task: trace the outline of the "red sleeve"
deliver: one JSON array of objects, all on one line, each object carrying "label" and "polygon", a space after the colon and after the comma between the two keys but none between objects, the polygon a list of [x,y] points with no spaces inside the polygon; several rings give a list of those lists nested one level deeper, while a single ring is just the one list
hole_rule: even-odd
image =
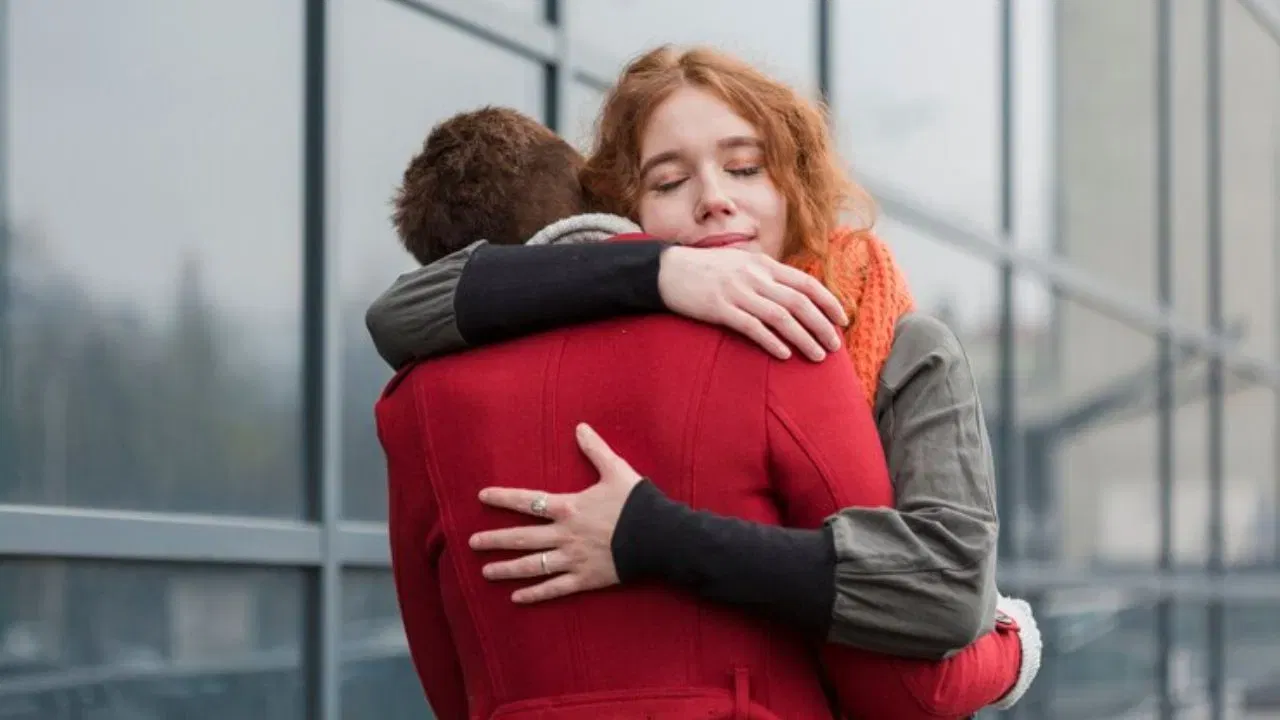
[{"label": "red sleeve", "polygon": [[439,720],[462,720],[468,717],[468,702],[461,668],[438,586],[439,559],[443,548],[443,537],[439,527],[437,506],[428,478],[411,383],[407,383],[396,393],[378,403],[378,434],[388,461],[389,533],[392,569],[399,604],[412,659],[432,710]]},{"label": "red sleeve", "polygon": [[[893,504],[892,487],[874,419],[848,358],[838,354],[821,363],[774,362],[770,369],[767,424],[772,479],[787,525],[816,528],[836,509],[852,506],[884,506]],[[895,657],[831,643],[823,647],[824,666],[844,713],[851,717],[929,718],[964,718],[997,701],[1017,682],[1021,653],[1016,624],[1000,623],[993,631],[950,658],[938,661]]]}]

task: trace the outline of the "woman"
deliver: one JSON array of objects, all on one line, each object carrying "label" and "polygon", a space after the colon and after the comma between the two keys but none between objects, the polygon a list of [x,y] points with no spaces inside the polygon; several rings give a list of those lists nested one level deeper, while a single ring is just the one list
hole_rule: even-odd
[{"label": "woman", "polygon": [[[738,327],[781,355],[761,318],[791,338],[800,325],[814,329],[813,309],[766,257],[780,258],[824,280],[852,321],[843,338],[874,409],[899,508],[845,508],[816,530],[784,529],[700,513],[668,500],[622,462],[596,486],[572,495],[547,497],[525,491],[495,488],[483,500],[526,513],[555,515],[556,543],[529,544],[545,536],[521,527],[479,534],[474,548],[538,550],[524,558],[492,565],[485,573],[491,580],[536,577],[549,565],[557,576],[517,593],[517,600],[534,601],[651,576],[695,590],[705,597],[759,606],[759,588],[770,588],[765,609],[799,626],[815,626],[832,642],[903,656],[942,658],[969,645],[996,623],[994,580],[996,522],[990,455],[972,374],[955,337],[936,321],[913,313],[910,295],[887,250],[869,231],[869,203],[842,173],[820,113],[789,90],[741,64],[710,51],[675,52],[664,47],[629,65],[603,108],[595,149],[582,180],[604,211],[630,216],[650,234],[705,249],[668,249],[651,280],[667,306]],[[634,301],[644,268],[616,266],[606,244],[573,272],[580,284],[548,285],[540,250],[509,248],[484,260],[479,247],[402,278],[369,312],[369,326],[379,348],[415,345],[414,333],[398,333],[414,297],[419,326],[453,326],[452,343],[417,342],[412,354],[424,356],[459,347],[461,339],[490,341],[562,322],[645,308]],[[1023,632],[1025,665],[1003,703],[1015,701],[1034,677],[1038,655],[1034,633]],[[423,318],[423,287],[451,301],[432,305],[453,318]],[[861,227],[837,229],[838,210],[851,199]],[[794,579],[799,567],[809,578],[790,594],[782,579]],[[708,286],[723,289],[719,303],[706,301]],[[712,283],[692,282],[701,266]],[[515,315],[500,304],[517,295]],[[719,317],[692,309],[721,307]],[[800,345],[813,358],[823,351]],[[464,294],[484,302],[463,304]]]}]

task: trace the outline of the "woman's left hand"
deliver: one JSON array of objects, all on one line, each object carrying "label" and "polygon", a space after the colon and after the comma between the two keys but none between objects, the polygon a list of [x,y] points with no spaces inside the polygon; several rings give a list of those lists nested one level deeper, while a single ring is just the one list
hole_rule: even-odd
[{"label": "woman's left hand", "polygon": [[611,586],[619,582],[611,550],[612,537],[627,498],[642,478],[627,462],[617,455],[593,429],[584,423],[578,425],[576,435],[579,447],[600,473],[599,482],[583,491],[569,494],[554,494],[525,489],[492,487],[481,490],[480,501],[488,505],[548,519],[549,524],[508,528],[477,533],[470,538],[470,546],[475,550],[538,551],[513,560],[484,565],[484,576],[490,580],[510,580],[552,576],[541,583],[515,591],[511,598],[517,603],[535,603],[584,591]]}]

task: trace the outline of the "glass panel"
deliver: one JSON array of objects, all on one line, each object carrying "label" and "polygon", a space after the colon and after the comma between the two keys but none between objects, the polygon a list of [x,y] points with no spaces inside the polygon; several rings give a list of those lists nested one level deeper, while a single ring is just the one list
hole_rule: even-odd
[{"label": "glass panel", "polygon": [[390,572],[346,572],[343,582],[342,717],[415,720],[431,716],[409,654],[394,587]]},{"label": "glass panel", "polygon": [[299,444],[300,308],[300,216],[301,8],[298,2],[264,3],[248,0],[165,3],[130,1],[105,4],[51,0],[8,8],[9,182],[14,245],[9,267],[0,268],[8,283],[11,362],[0,361],[12,375],[12,463],[0,477],[0,502],[134,509],[297,516],[303,505]]},{"label": "glass panel", "polygon": [[[1228,3],[1223,9],[1228,19],[1224,26],[1222,133],[1223,263],[1223,293],[1225,322],[1239,331],[1239,349],[1257,358],[1276,358],[1280,298],[1280,173],[1280,44],[1243,8]],[[1202,303],[1206,293],[1179,287],[1193,306]],[[1186,263],[1204,275],[1205,255],[1186,257]]]},{"label": "glass panel", "polygon": [[[1016,348],[1019,373],[1018,421],[1025,481],[1019,511],[1019,545],[1032,558],[1081,566],[1094,565],[1148,569],[1157,562],[1159,534],[1159,489],[1156,464],[1156,342],[1149,336],[1100,313],[1069,297],[1052,302],[1041,314],[1042,321],[1028,327],[1025,341]],[[1179,497],[1179,507],[1190,511],[1192,506]],[[1188,371],[1184,366],[1179,376],[1185,380]]]},{"label": "glass panel", "polygon": [[[848,0],[836,4],[833,52],[833,107],[837,118],[838,142],[858,177],[866,181],[874,191],[883,185],[898,189],[929,208],[994,232],[998,226],[999,166],[998,3],[935,3],[928,0],[908,0],[884,4],[875,0]],[[1026,197],[1019,204],[1039,201],[1038,197]]]},{"label": "glass panel", "polygon": [[979,384],[981,398],[990,423],[998,416],[999,330],[999,269],[984,259],[968,254],[952,245],[924,234],[887,216],[880,216],[876,231],[891,247],[909,281],[919,311],[936,317],[951,327],[963,344]]},{"label": "glass panel", "polygon": [[[363,322],[366,306],[402,272],[413,267],[413,260],[400,246],[389,220],[389,204],[404,170],[434,124],[455,113],[488,104],[508,105],[542,119],[542,68],[395,3],[345,1],[334,6],[331,111],[335,117],[332,146],[333,210],[331,229],[336,235],[342,346],[344,508],[347,517],[378,520],[386,518],[385,466],[375,433],[372,407],[391,372],[374,351]],[[459,72],[437,72],[443,63],[453,63]]]},{"label": "glass panel", "polygon": [[1235,601],[1226,605],[1226,670],[1229,704],[1237,712],[1236,717],[1253,718],[1265,718],[1274,715],[1280,707],[1280,623],[1275,622],[1280,613],[1280,598],[1247,602]]},{"label": "glass panel", "polygon": [[807,93],[816,94],[817,55],[815,51],[816,23],[816,3],[784,3],[773,0],[646,0],[640,3],[621,0],[591,0],[569,4],[570,29],[575,38],[618,61],[612,72],[618,72],[627,60],[661,44],[672,43],[679,45],[709,44],[742,57]]},{"label": "glass panel", "polygon": [[1046,650],[1043,667],[1032,692],[1045,710],[1031,717],[1051,717],[1057,720],[1091,720],[1104,718],[1155,717],[1156,615],[1153,602],[1142,596],[1096,587],[1075,591],[1051,592],[1037,612]]},{"label": "glass panel", "polygon": [[226,718],[282,719],[305,717],[305,689],[300,664],[305,612],[300,573],[280,570],[236,570],[97,563],[5,561],[0,571],[0,667],[0,717],[16,720],[75,720],[101,718],[212,720]]},{"label": "glass panel", "polygon": [[1224,525],[1227,563],[1238,568],[1273,568],[1280,557],[1280,517],[1277,513],[1277,457],[1280,447],[1276,445],[1278,409],[1274,390],[1234,373],[1228,373],[1226,379],[1226,398],[1223,445],[1224,459]]},{"label": "glass panel", "polygon": [[595,124],[605,96],[602,91],[575,81],[570,86],[568,109],[568,117],[561,132],[562,136],[582,152],[589,152],[594,139]]},{"label": "glass panel", "polygon": [[511,13],[539,21],[543,21],[545,4],[544,0],[480,0],[489,4],[498,6]]}]

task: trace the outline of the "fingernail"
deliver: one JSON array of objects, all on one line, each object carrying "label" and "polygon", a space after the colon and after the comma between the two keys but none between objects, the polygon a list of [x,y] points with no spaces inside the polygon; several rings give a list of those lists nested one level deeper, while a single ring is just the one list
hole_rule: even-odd
[{"label": "fingernail", "polygon": [[469,539],[469,543],[470,547],[474,548],[478,548],[480,544],[480,540],[478,535],[472,535]]},{"label": "fingernail", "polygon": [[589,429],[586,423],[578,423],[575,429],[578,436],[582,437],[586,437],[589,433]]},{"label": "fingernail", "polygon": [[486,488],[479,491],[478,498],[480,501],[484,501],[488,500],[490,495],[490,491]]}]

